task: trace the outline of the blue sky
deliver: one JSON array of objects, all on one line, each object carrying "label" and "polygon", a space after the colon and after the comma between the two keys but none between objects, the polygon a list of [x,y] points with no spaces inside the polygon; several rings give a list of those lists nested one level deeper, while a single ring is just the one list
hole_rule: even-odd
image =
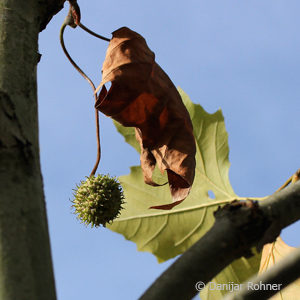
[{"label": "blue sky", "polygon": [[[93,30],[109,37],[111,32],[122,26],[127,26],[143,35],[151,49],[155,52],[157,61],[168,74],[176,86],[180,86],[194,102],[199,103],[210,113],[222,108],[229,137],[231,169],[229,174],[232,186],[239,196],[264,196],[272,193],[293,173],[300,167],[299,145],[300,109],[300,72],[299,1],[205,1],[193,0],[182,2],[168,1],[80,1],[82,22]],[[105,299],[136,299],[170,263],[158,264],[154,256],[148,253],[137,252],[135,244],[125,240],[122,236],[103,228],[91,229],[81,224],[71,212],[72,189],[92,170],[96,154],[93,97],[90,87],[71,66],[61,51],[58,38],[59,30],[68,9],[67,3],[64,10],[55,17],[40,37],[40,50],[42,57],[38,67],[39,85],[39,110],[41,159],[58,296],[58,300]],[[128,174],[130,166],[139,164],[139,156],[116,131],[111,120],[102,115],[101,120],[102,159],[99,172],[117,176]],[[74,58],[97,84],[101,79],[101,68],[105,55],[107,43],[90,36],[79,29],[67,28],[65,38],[68,49]],[[299,222],[293,227],[283,232],[283,239],[293,246],[300,246]]]}]

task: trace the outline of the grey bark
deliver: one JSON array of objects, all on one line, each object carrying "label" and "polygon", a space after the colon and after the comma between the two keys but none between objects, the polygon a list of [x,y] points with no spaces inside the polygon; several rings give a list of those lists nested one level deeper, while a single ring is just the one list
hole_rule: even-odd
[{"label": "grey bark", "polygon": [[269,197],[265,200],[259,203],[252,202],[244,203],[237,202],[227,205],[215,213],[216,220],[212,228],[197,242],[169,267],[149,288],[140,298],[142,300],[161,300],[168,299],[185,300],[193,298],[198,292],[195,287],[196,282],[201,281],[205,284],[211,280],[228,265],[238,258],[251,255],[251,248],[257,245],[259,249],[266,243],[274,241],[279,234],[281,229],[300,219],[300,181],[287,188]]},{"label": "grey bark", "polygon": [[45,206],[39,156],[37,104],[36,69],[39,58],[38,49],[38,32],[44,28],[54,13],[58,11],[64,1],[12,0],[0,0],[0,300],[7,300],[42,300],[52,300],[56,299],[54,279],[51,258],[47,220]]}]

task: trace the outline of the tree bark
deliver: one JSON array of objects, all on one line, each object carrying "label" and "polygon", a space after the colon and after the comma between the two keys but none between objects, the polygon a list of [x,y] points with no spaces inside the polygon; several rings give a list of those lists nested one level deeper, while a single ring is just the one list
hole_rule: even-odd
[{"label": "tree bark", "polygon": [[0,0],[0,296],[1,300],[23,299],[40,300],[56,299],[54,279],[51,258],[48,229],[39,156],[37,104],[36,67],[39,59],[38,48],[38,35],[40,30],[44,28],[54,14],[61,8],[64,1],[12,0]]},{"label": "tree bark", "polygon": [[145,292],[140,298],[140,300],[180,299],[184,300],[193,298],[198,292],[195,287],[197,282],[207,283],[211,280],[228,265],[238,258],[251,255],[251,248],[255,246],[261,249],[264,244],[274,241],[282,229],[287,226],[300,219],[300,181],[294,184],[258,203],[252,202],[234,202],[223,207],[215,213],[216,221],[210,230],[197,242],[177,259]]}]

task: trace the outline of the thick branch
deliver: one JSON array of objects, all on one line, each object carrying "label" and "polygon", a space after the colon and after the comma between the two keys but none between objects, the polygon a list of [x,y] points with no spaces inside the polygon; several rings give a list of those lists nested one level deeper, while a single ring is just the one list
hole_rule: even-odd
[{"label": "thick branch", "polygon": [[[244,283],[241,290],[239,292],[226,295],[225,300],[261,300],[268,299],[275,294],[280,290],[287,286],[292,282],[299,278],[300,274],[300,248],[298,248],[287,256],[287,257],[276,264],[266,272],[259,276],[249,279],[248,282],[252,284],[249,289],[248,283]],[[251,288],[256,285],[262,287],[256,290]]]},{"label": "thick branch", "polygon": [[33,0],[0,0],[0,144],[0,300],[7,300],[52,300],[56,299],[47,221],[43,191],[43,186],[40,168],[38,134],[36,71],[38,59],[38,37],[40,22],[39,10],[41,1]]},{"label": "thick branch", "polygon": [[262,247],[264,243],[272,242],[279,234],[281,229],[300,219],[300,182],[295,184],[269,197],[265,200],[259,203],[249,201],[245,203],[235,202],[220,209],[215,213],[216,221],[212,228],[194,245],[188,250],[159,277],[141,297],[140,300],[179,299],[190,299],[197,294],[195,287],[196,282],[201,281],[206,283],[215,277],[218,273],[235,260],[243,256],[249,256],[250,250],[253,246],[257,246]]}]

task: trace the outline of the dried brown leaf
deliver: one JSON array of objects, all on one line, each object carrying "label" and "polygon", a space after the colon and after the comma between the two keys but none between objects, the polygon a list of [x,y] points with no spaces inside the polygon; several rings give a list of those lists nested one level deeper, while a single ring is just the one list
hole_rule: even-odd
[{"label": "dried brown leaf", "polygon": [[[136,127],[136,137],[141,147],[141,166],[143,171],[145,183],[155,186],[159,185],[151,180],[154,169],[157,164],[161,172],[167,171],[169,184],[173,200],[171,204],[151,207],[159,209],[170,209],[184,200],[187,196],[193,183],[195,172],[195,155],[196,151],[192,125],[189,114],[184,105],[176,88],[168,76],[155,61],[155,55],[148,47],[145,40],[142,36],[126,27],[123,27],[114,32],[107,51],[102,71],[102,81],[97,90],[102,87],[95,106],[98,110],[111,117],[125,126]],[[111,86],[108,92],[103,84],[110,81]]]}]

